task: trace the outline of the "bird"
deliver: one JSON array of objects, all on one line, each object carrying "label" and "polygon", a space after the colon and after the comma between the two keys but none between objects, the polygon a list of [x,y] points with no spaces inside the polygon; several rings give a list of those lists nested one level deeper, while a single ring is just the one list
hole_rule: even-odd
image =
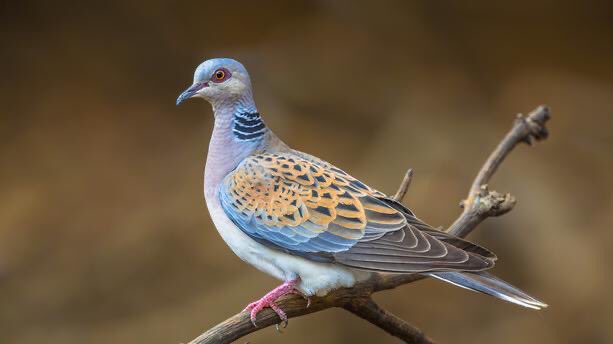
[{"label": "bird", "polygon": [[308,298],[315,295],[322,296],[337,288],[350,288],[376,274],[424,274],[467,289],[483,293],[531,309],[545,309],[546,304],[486,271],[494,266],[497,256],[486,248],[436,229],[422,221],[406,206],[355,178],[340,168],[315,156],[291,148],[273,133],[264,121],[255,104],[250,76],[243,64],[231,58],[214,58],[203,61],[195,70],[192,85],[178,96],[177,106],[190,98],[202,98],[211,104],[214,115],[214,123],[204,170],[204,197],[213,223],[223,240],[239,258],[282,282],[279,286],[245,308],[254,326],[259,312],[265,308],[271,308],[287,326],[287,314],[274,302],[284,295],[296,293]]}]

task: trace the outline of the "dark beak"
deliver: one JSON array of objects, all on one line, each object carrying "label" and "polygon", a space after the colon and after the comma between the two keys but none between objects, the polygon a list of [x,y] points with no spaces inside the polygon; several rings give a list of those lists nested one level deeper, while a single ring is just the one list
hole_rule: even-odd
[{"label": "dark beak", "polygon": [[176,104],[177,105],[181,104],[184,101],[194,96],[197,92],[203,88],[208,86],[208,83],[204,82],[206,83],[197,83],[191,86],[186,90],[182,93],[181,93],[177,99]]}]

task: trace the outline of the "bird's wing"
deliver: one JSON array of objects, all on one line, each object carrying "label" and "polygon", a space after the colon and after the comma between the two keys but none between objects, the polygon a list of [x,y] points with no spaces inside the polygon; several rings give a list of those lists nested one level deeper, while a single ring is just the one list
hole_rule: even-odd
[{"label": "bird's wing", "polygon": [[[360,269],[395,272],[415,272],[456,270],[476,272],[493,266],[493,260],[472,251],[466,247],[477,246],[457,238],[449,237],[428,227],[420,229],[414,223],[416,219],[410,211],[401,209],[386,199],[385,195],[369,187],[336,167],[307,155],[291,151],[282,153],[269,153],[250,156],[225,178],[219,192],[222,206],[225,212],[242,231],[262,244],[316,261],[333,262]],[[458,243],[466,243],[465,247],[456,247]],[[457,240],[455,244],[445,238]]]}]

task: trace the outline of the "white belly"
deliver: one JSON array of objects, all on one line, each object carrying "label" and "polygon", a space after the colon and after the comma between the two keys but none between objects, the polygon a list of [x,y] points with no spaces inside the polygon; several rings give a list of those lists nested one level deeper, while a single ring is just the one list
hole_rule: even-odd
[{"label": "white belly", "polygon": [[293,256],[267,247],[255,241],[239,229],[228,217],[222,208],[218,198],[206,192],[205,198],[212,219],[219,233],[227,244],[237,256],[262,271],[282,281],[286,281],[300,277],[301,281],[297,288],[306,295],[315,295],[322,296],[334,289],[342,287],[351,287],[358,281],[368,278],[370,273],[351,269],[332,264],[314,262],[297,256]]}]

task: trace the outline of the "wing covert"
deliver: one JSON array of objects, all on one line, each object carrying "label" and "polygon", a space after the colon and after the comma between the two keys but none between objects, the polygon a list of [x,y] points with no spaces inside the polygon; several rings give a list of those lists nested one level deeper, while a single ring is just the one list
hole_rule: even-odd
[{"label": "wing covert", "polygon": [[233,222],[244,232],[258,242],[292,254],[319,261],[334,262],[357,268],[382,271],[411,272],[441,270],[448,268],[479,270],[490,266],[485,258],[479,259],[477,255],[469,253],[420,230],[407,221],[407,213],[385,199],[383,194],[370,188],[338,168],[312,157],[295,152],[258,154],[248,157],[230,174],[225,178],[219,192],[222,207]]},{"label": "wing covert", "polygon": [[405,226],[406,221],[403,215],[374,196],[377,192],[337,168],[329,168],[323,163],[319,163],[296,156],[279,154],[261,154],[249,157],[239,165],[235,171],[226,177],[220,191],[222,205],[229,216],[244,231],[258,239],[270,241],[286,250],[301,252],[340,252],[348,249],[365,236],[373,238],[391,230],[397,230]]}]

